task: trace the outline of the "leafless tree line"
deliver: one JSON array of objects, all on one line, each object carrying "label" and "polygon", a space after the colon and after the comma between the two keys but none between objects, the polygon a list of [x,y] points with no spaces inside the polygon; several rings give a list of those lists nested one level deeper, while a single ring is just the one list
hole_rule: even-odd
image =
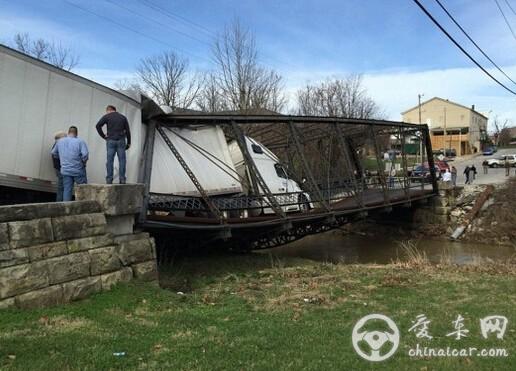
[{"label": "leafless tree line", "polygon": [[18,50],[24,53],[54,65],[59,68],[69,71],[76,67],[80,60],[79,55],[70,48],[64,46],[60,43],[46,40],[41,38],[36,39],[32,39],[28,33],[17,33],[14,37],[14,47]]},{"label": "leafless tree line", "polygon": [[[114,84],[118,90],[139,90],[145,92],[160,104],[176,108],[189,108],[209,112],[216,112],[232,110],[247,111],[267,110],[281,113],[287,109],[287,100],[282,76],[277,72],[262,65],[259,61],[259,55],[254,35],[238,20],[234,20],[215,40],[212,49],[212,69],[207,72],[195,72],[190,69],[188,60],[172,51],[168,51],[142,59],[136,69],[136,78],[121,80]],[[338,116],[360,118],[376,118],[381,114],[378,105],[365,93],[360,75],[352,75],[343,79],[333,79],[317,84],[308,84],[297,92],[295,112],[302,115]],[[23,52],[67,70],[73,69],[79,63],[79,57],[72,49],[64,47],[59,43],[51,42],[41,39],[33,39],[27,34],[17,34],[14,38],[14,47]]]},{"label": "leafless tree line", "polygon": [[[148,92],[161,104],[184,108],[193,108],[208,112],[235,110],[246,111],[264,109],[280,113],[287,108],[287,100],[284,90],[283,78],[275,71],[260,65],[255,39],[249,29],[236,20],[224,29],[223,33],[215,40],[212,50],[213,69],[202,74],[189,72],[188,61],[178,56],[173,52],[168,52],[142,60],[137,70],[138,78],[144,91]],[[332,79],[319,84],[309,84],[297,92],[297,113],[301,115],[316,115],[364,118],[378,117],[381,113],[379,107],[366,93],[362,85],[362,78],[358,75],[352,75],[344,79]]]},{"label": "leafless tree line", "polygon": [[368,96],[362,85],[362,79],[360,75],[351,75],[344,79],[335,79],[326,81],[316,85],[312,85],[308,84],[304,89],[300,89],[297,96],[298,104],[298,113],[301,115],[324,116],[333,116],[355,118],[377,118],[381,114],[379,106]]}]

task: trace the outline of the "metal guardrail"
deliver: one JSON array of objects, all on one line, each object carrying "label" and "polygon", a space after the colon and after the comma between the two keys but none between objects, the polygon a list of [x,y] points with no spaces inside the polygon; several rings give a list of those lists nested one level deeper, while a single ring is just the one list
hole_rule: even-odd
[{"label": "metal guardrail", "polygon": [[[312,207],[319,207],[323,202],[327,203],[331,206],[336,202],[355,197],[355,192],[351,186],[351,180],[347,184],[339,187],[335,187],[327,189],[320,188],[320,197],[316,197],[311,193],[303,191],[299,192],[277,193],[272,194],[277,203],[282,207],[297,206],[302,210],[308,210],[307,203]],[[197,197],[163,194],[151,193],[148,206],[148,211],[156,211],[171,212],[178,211],[209,212],[210,208],[206,204],[202,197]],[[253,196],[238,195],[231,197],[220,197],[214,196],[209,198],[219,211],[224,211],[259,210],[266,208],[271,208],[268,198],[263,195]],[[424,189],[425,185],[432,183],[425,177],[412,177],[387,177],[387,190],[399,190]],[[383,191],[382,184],[377,177],[373,176],[366,179],[362,182],[358,182],[358,193],[374,189],[379,191]]]}]

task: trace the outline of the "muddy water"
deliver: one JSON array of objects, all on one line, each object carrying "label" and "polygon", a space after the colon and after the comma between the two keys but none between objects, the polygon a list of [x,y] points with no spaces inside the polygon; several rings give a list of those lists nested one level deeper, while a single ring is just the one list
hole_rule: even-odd
[{"label": "muddy water", "polygon": [[[386,264],[398,259],[402,260],[406,259],[406,251],[400,244],[400,239],[390,236],[376,237],[356,235],[344,235],[342,231],[336,230],[317,235],[313,235],[287,245],[261,252],[279,257],[297,257],[327,262],[355,264],[356,263],[365,264],[369,263]],[[448,258],[452,263],[461,264],[466,264],[486,258],[496,261],[502,261],[509,258],[516,253],[515,247],[455,242],[444,240],[421,239],[417,243],[417,250],[425,253],[430,262],[437,263],[441,262],[443,258]]]}]

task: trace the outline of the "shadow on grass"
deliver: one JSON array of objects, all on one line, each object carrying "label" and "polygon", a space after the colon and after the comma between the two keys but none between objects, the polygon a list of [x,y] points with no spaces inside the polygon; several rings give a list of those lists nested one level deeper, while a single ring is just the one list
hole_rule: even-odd
[{"label": "shadow on grass", "polygon": [[160,286],[165,289],[184,292],[190,292],[201,289],[207,285],[214,283],[227,276],[244,274],[252,276],[265,269],[281,269],[285,267],[298,266],[313,264],[310,260],[299,258],[280,259],[271,253],[238,253],[214,249],[212,250],[207,250],[178,254],[172,259],[170,263],[159,267],[160,279]]}]

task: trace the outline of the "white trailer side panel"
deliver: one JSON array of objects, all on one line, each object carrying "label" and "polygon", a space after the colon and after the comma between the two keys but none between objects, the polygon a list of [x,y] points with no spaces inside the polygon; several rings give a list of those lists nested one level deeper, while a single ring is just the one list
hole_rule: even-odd
[{"label": "white trailer side panel", "polygon": [[[223,131],[220,127],[199,127],[195,128],[177,128],[165,129],[165,132],[208,194],[213,195],[230,194],[242,192],[241,184],[231,158]],[[155,134],[154,153],[151,177],[151,192],[157,193],[198,196],[198,191],[159,133]],[[193,143],[204,150],[197,149],[186,141]]]},{"label": "white trailer side panel", "polygon": [[[90,159],[87,166],[88,179],[90,183],[105,183],[106,143],[96,132],[95,125],[99,119],[105,112],[105,107],[109,104],[116,106],[118,111],[127,116],[130,125],[132,137],[132,147],[127,153],[128,158],[127,181],[137,182],[140,159],[142,153],[144,128],[141,122],[140,104],[132,99],[103,86],[51,66],[4,47],[0,48],[0,184],[50,191],[54,188],[50,182],[55,182],[55,175],[50,154],[55,132],[62,130],[66,131],[71,124],[78,127],[80,136],[86,141],[90,152]],[[42,189],[40,184],[47,184],[46,189]],[[12,179],[19,183],[12,184]]]}]

